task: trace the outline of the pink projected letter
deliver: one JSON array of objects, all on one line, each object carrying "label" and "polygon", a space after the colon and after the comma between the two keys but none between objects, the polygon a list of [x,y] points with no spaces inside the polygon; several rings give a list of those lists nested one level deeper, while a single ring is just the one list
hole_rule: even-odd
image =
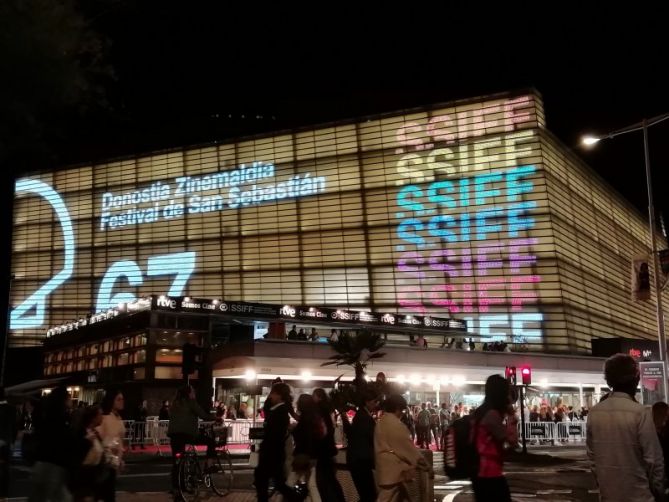
[{"label": "pink projected letter", "polygon": [[497,268],[502,269],[503,265],[503,261],[501,259],[497,260],[488,260],[487,257],[488,253],[502,254],[504,250],[503,244],[498,242],[493,242],[478,248],[477,259],[477,275],[482,276],[487,275],[488,269]]},{"label": "pink projected letter", "polygon": [[517,112],[517,109],[526,108],[531,101],[530,96],[524,96],[508,101],[504,104],[504,109],[505,131],[511,131],[515,129],[516,124],[519,124],[530,121],[530,111],[525,111]]},{"label": "pink projected letter", "polygon": [[[447,293],[450,292],[455,291],[455,286],[450,284],[445,284],[441,285],[437,285],[432,288],[430,296],[432,303],[440,307],[448,309],[450,313],[458,313],[460,309],[457,304],[454,300],[447,297]],[[445,293],[446,297],[442,298],[439,296],[441,292]]]},{"label": "pink projected letter", "polygon": [[441,116],[436,116],[430,119],[426,128],[428,134],[434,141],[445,141],[450,143],[456,141],[455,126],[455,121],[448,115],[439,115]]},{"label": "pink projected letter", "polygon": [[509,251],[510,269],[511,273],[518,273],[520,268],[523,267],[530,266],[537,263],[537,255],[523,254],[519,253],[520,248],[532,246],[538,244],[538,238],[529,238],[527,239],[514,239],[509,241]]},{"label": "pink projected letter", "polygon": [[420,286],[406,286],[398,288],[398,302],[400,306],[410,308],[415,311],[423,313],[426,309],[422,301],[422,291]]},{"label": "pink projected letter", "polygon": [[492,297],[488,295],[489,289],[498,290],[502,289],[502,294],[504,289],[504,278],[495,278],[497,279],[492,279],[479,283],[478,289],[479,307],[479,312],[489,312],[489,306],[496,304],[505,304],[505,296],[500,297],[496,296]]},{"label": "pink projected letter", "polygon": [[415,122],[410,122],[398,128],[396,135],[397,140],[400,144],[413,146],[422,145],[424,141],[424,137],[410,137],[409,134],[415,133],[417,134],[422,132],[422,126]]}]

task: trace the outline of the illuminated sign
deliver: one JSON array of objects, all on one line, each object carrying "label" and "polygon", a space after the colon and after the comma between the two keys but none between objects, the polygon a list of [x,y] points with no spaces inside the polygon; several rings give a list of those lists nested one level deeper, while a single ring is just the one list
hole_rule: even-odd
[{"label": "illuminated sign", "polygon": [[[242,166],[234,170],[217,172],[202,176],[179,176],[170,181],[163,180],[155,182],[145,188],[119,194],[107,192],[102,195],[101,204],[102,211],[99,222],[99,230],[111,230],[133,225],[181,218],[188,214],[216,212],[269,202],[312,195],[323,192],[326,186],[326,178],[322,176],[311,177],[310,173],[293,176],[286,180],[257,186],[255,182],[274,178],[275,168],[272,163],[254,162],[251,167]],[[253,183],[247,191],[243,189],[248,183]],[[225,189],[227,193],[220,194]]]},{"label": "illuminated sign", "polygon": [[129,303],[123,303],[102,313],[84,318],[49,329],[47,333],[48,337],[111,318],[123,313],[130,313],[150,309],[162,311],[229,315],[233,317],[248,317],[266,319],[314,321],[328,323],[335,323],[397,326],[401,325],[427,328],[435,330],[444,330],[448,332],[466,331],[467,326],[465,321],[449,318],[426,317],[409,315],[398,315],[390,313],[376,313],[364,311],[354,311],[317,307],[278,305],[185,297],[174,297],[161,295],[134,300]]},{"label": "illuminated sign", "polygon": [[[487,336],[512,334],[536,340],[541,336],[538,286],[542,277],[530,270],[539,264],[536,214],[541,205],[535,180],[542,177],[540,134],[543,118],[540,101],[534,94],[465,103],[348,124],[137,157],[93,166],[41,173],[17,181],[13,238],[11,343],[39,344],[46,325],[58,325],[92,311],[107,312],[154,293],[154,308],[288,319],[454,330],[468,328]],[[236,300],[216,303],[191,298],[212,298],[217,295]],[[282,313],[274,312],[272,302],[285,305]]]},{"label": "illuminated sign", "polygon": [[[523,201],[522,196],[533,193],[534,185],[530,178],[536,173],[536,166],[529,165],[453,180],[438,181],[425,185],[406,185],[397,192],[397,236],[405,243],[395,246],[399,254],[396,270],[409,284],[398,289],[398,304],[416,311],[426,312],[432,308],[443,309],[453,314],[464,314],[466,319],[478,321],[477,333],[487,337],[495,334],[491,327],[507,324],[509,332],[518,337],[540,337],[540,331],[524,326],[543,320],[540,312],[515,314],[523,311],[525,306],[535,304],[538,298],[532,286],[541,281],[540,276],[523,271],[537,263],[537,257],[530,251],[539,241],[535,238],[526,238],[521,235],[536,226],[532,212],[537,206],[536,201]],[[511,314],[487,314],[494,305],[510,306]],[[492,276],[495,269],[501,273]],[[472,244],[463,248],[462,243]]]}]

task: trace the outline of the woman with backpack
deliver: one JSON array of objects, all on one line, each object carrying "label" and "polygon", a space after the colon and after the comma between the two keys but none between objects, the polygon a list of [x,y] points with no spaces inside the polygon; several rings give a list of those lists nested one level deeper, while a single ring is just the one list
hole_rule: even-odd
[{"label": "woman with backpack", "polygon": [[479,460],[477,474],[471,478],[476,502],[511,502],[510,490],[506,479],[503,474],[503,452],[505,445],[515,446],[518,440],[517,423],[512,403],[511,388],[508,381],[500,375],[491,375],[487,380],[485,386],[485,398],[483,404],[474,413],[471,433],[472,441],[475,445]]}]

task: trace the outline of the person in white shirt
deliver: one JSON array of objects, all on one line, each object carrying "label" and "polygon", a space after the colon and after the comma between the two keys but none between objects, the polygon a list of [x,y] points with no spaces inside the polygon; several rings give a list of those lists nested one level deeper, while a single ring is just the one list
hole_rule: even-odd
[{"label": "person in white shirt", "polygon": [[601,502],[653,502],[664,500],[665,481],[663,452],[655,428],[651,411],[635,400],[636,390],[640,379],[639,366],[631,356],[624,354],[617,354],[606,360],[604,368],[605,380],[613,392],[590,411],[588,418],[586,447],[588,456],[594,465],[594,471],[599,487]]},{"label": "person in white shirt", "polygon": [[111,471],[100,488],[99,498],[106,502],[115,502],[115,485],[118,472],[123,469],[123,462],[124,440],[126,432],[124,424],[120,414],[124,408],[124,395],[118,390],[112,390],[106,392],[101,404],[103,414],[102,423],[98,426],[97,430],[102,440],[104,448],[109,452],[112,467]]},{"label": "person in white shirt", "polygon": [[393,502],[407,499],[408,495],[405,484],[417,477],[417,470],[432,471],[419,449],[412,442],[407,428],[400,420],[403,411],[407,406],[405,399],[400,395],[392,395],[384,402],[384,413],[374,429],[374,445],[377,480],[379,487],[377,502]]}]

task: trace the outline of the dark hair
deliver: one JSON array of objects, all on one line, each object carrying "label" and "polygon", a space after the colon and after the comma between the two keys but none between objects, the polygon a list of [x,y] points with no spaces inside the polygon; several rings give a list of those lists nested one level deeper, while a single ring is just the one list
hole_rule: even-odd
[{"label": "dark hair", "polygon": [[175,403],[178,402],[186,401],[190,400],[190,394],[193,388],[189,385],[178,387],[174,401]]},{"label": "dark hair", "polygon": [[101,411],[101,408],[98,406],[89,406],[84,409],[81,418],[80,425],[80,429],[82,432],[86,430]]},{"label": "dark hair", "polygon": [[493,374],[488,377],[485,384],[485,397],[481,406],[477,408],[474,414],[479,420],[483,418],[488,411],[493,410],[497,411],[501,414],[504,414],[510,403],[510,385],[508,380],[497,374]]},{"label": "dark hair", "polygon": [[280,395],[282,401],[287,404],[292,404],[292,399],[291,390],[289,386],[285,383],[281,382],[273,385],[271,389],[270,393],[275,393]]},{"label": "dark hair", "polygon": [[666,424],[668,416],[669,409],[669,405],[667,403],[660,401],[653,404],[652,409],[653,420],[655,425],[656,430],[660,431],[661,428]]},{"label": "dark hair", "polygon": [[386,399],[384,403],[384,411],[390,413],[394,413],[400,410],[403,410],[407,408],[407,403],[404,397],[398,394],[393,394]]},{"label": "dark hair", "polygon": [[361,401],[361,405],[363,405],[364,406],[367,402],[376,400],[380,399],[378,394],[374,389],[370,387],[365,387],[367,388],[363,389],[360,395]]},{"label": "dark hair", "polygon": [[106,391],[100,405],[104,414],[107,415],[112,412],[114,402],[117,396],[122,393],[120,389],[114,388],[116,389],[110,389]]},{"label": "dark hair", "polygon": [[615,354],[606,360],[604,366],[604,373],[605,379],[609,387],[614,391],[618,391],[627,393],[633,396],[636,392],[636,389],[639,382],[639,370],[637,362],[630,356],[626,354]]}]

